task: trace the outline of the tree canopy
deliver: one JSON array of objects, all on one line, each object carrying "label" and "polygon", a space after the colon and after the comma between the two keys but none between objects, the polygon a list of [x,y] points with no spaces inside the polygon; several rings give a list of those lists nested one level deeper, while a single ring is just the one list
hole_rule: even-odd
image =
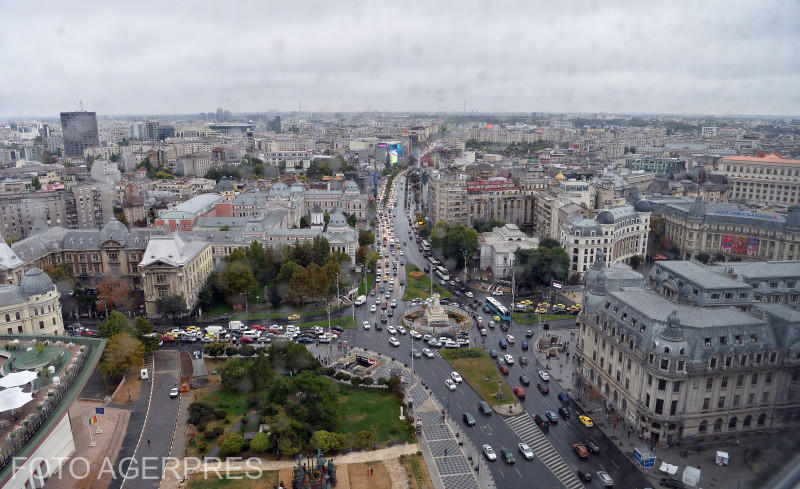
[{"label": "tree canopy", "polygon": [[129,333],[122,331],[108,338],[102,357],[98,365],[98,369],[104,374],[114,379],[120,379],[130,368],[142,366],[144,357],[144,348],[143,344]]},{"label": "tree canopy", "polygon": [[521,288],[533,289],[538,286],[550,286],[552,280],[566,281],[568,277],[570,263],[568,254],[559,246],[549,248],[541,245],[535,249],[518,249],[515,254],[515,265],[517,269],[517,282]]},{"label": "tree canopy", "polygon": [[442,252],[445,259],[453,261],[457,264],[457,268],[461,268],[465,267],[464,258],[465,251],[468,259],[479,249],[478,232],[474,229],[468,228],[462,224],[451,224],[443,221],[439,221],[431,234],[431,244]]}]

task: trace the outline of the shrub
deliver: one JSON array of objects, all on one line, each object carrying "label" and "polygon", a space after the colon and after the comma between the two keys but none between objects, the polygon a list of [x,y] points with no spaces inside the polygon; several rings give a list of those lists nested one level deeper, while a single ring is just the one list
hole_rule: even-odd
[{"label": "shrub", "polygon": [[362,378],[357,376],[352,376],[354,377],[351,377],[350,381],[352,385],[357,387],[358,386],[362,383],[363,379]]},{"label": "shrub", "polygon": [[189,406],[189,416],[187,420],[187,424],[198,425],[207,422],[213,419],[214,413],[212,408],[208,403],[201,401],[194,401]]},{"label": "shrub", "polygon": [[227,416],[227,412],[223,409],[216,409],[214,412],[215,417],[219,419],[223,419]]},{"label": "shrub", "polygon": [[240,351],[234,346],[227,346],[225,350],[226,355],[230,357],[231,356],[237,355]]},{"label": "shrub", "polygon": [[197,430],[201,433],[205,432],[206,428],[206,426],[205,424],[201,424],[197,426]]},{"label": "shrub", "polygon": [[379,377],[377,380],[377,384],[380,385],[385,385],[389,382],[388,381],[387,379],[383,377]]},{"label": "shrub", "polygon": [[241,435],[234,433],[226,433],[220,441],[220,454],[226,457],[240,453],[244,447],[244,441]]},{"label": "shrub", "polygon": [[364,379],[363,377],[362,383],[367,386],[372,385],[374,381],[374,379],[370,377],[365,377]]},{"label": "shrub", "polygon": [[208,448],[208,444],[204,441],[202,441],[197,444],[198,449],[201,453],[205,453]]},{"label": "shrub", "polygon": [[239,354],[243,356],[248,357],[252,356],[255,354],[256,350],[252,345],[246,344],[239,348]]},{"label": "shrub", "polygon": [[248,396],[247,401],[248,405],[252,407],[254,407],[258,405],[259,401],[259,396],[256,394],[252,394]]},{"label": "shrub", "polygon": [[366,430],[361,430],[357,436],[357,440],[358,446],[362,448],[366,448],[370,447],[375,440],[375,436],[373,432]]},{"label": "shrub", "polygon": [[250,443],[250,448],[255,452],[260,453],[264,453],[272,448],[272,443],[268,435],[262,432],[255,435]]}]

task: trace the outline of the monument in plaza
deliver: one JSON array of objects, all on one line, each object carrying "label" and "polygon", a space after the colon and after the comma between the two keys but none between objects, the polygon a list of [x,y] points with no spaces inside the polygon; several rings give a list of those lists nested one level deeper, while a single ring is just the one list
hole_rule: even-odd
[{"label": "monument in plaza", "polygon": [[449,324],[449,321],[447,313],[442,307],[440,303],[440,294],[437,293],[433,294],[433,302],[425,310],[424,317],[428,326],[445,326]]},{"label": "monument in plaza", "polygon": [[316,458],[310,458],[304,464],[302,455],[297,456],[297,464],[293,470],[292,489],[330,489],[336,486],[337,481],[336,474],[336,467],[332,458],[326,462],[322,455],[322,451],[318,449]]}]

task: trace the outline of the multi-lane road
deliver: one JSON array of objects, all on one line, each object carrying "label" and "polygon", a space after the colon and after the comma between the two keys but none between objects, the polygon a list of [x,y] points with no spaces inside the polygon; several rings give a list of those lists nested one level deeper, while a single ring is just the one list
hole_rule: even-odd
[{"label": "multi-lane road", "polygon": [[[517,360],[511,367],[508,379],[512,386],[520,385],[518,378],[523,373],[531,379],[531,387],[524,387],[527,395],[523,403],[525,410],[524,414],[508,418],[500,415],[482,416],[477,410],[479,395],[465,383],[460,384],[455,391],[449,391],[444,382],[452,370],[447,362],[438,355],[431,359],[424,357],[413,361],[414,370],[422,377],[434,394],[447,409],[476,447],[489,444],[498,452],[503,447],[513,450],[517,458],[516,465],[507,465],[499,460],[489,464],[498,488],[524,487],[559,488],[601,487],[595,473],[603,469],[615,480],[615,486],[633,489],[649,487],[647,481],[631,463],[629,455],[623,454],[596,428],[585,428],[576,418],[582,412],[574,403],[570,403],[571,418],[552,425],[547,433],[543,434],[531,419],[534,414],[544,415],[545,410],[557,411],[562,404],[557,398],[557,392],[567,391],[554,380],[550,381],[550,395],[543,395],[536,389],[538,365],[533,352],[522,352],[520,344],[527,329],[537,329],[536,325],[518,325],[514,323],[507,333],[498,328],[488,330],[488,335],[483,342],[476,327],[472,328],[470,335],[474,345],[500,351],[497,342],[507,334],[513,334],[518,340],[505,351],[517,359],[521,354],[531,359],[527,366],[521,366]],[[389,334],[385,328],[381,331],[363,329],[362,324],[365,320],[373,324],[380,319],[380,307],[376,313],[370,313],[370,305],[382,298],[369,296],[367,304],[356,309],[357,328],[344,331],[339,340],[401,359],[410,366],[412,342],[417,350],[425,347],[420,340],[414,340],[408,335],[395,335],[400,341],[399,348],[388,344]],[[407,241],[408,245],[401,245],[405,255],[397,261],[416,265],[421,269],[426,262],[415,243],[408,238],[409,227],[405,204],[404,178],[396,178],[398,204],[392,224],[395,239],[400,243]],[[600,446],[600,453],[589,456],[588,460],[581,460],[573,453],[572,444],[593,437]],[[396,326],[409,303],[402,300],[405,287],[397,287],[391,296],[399,301],[393,318],[388,323]],[[537,454],[533,461],[526,460],[520,456],[516,446],[522,441],[529,443]],[[577,482],[575,472],[580,468],[591,472],[595,479],[584,486]],[[467,427],[462,421],[463,412],[470,412],[477,420],[476,427]],[[551,322],[551,329],[574,327],[574,321]],[[481,305],[485,302],[485,294],[472,290]],[[405,267],[399,266],[398,275],[405,274]],[[463,303],[470,300],[462,296],[458,300]]]}]

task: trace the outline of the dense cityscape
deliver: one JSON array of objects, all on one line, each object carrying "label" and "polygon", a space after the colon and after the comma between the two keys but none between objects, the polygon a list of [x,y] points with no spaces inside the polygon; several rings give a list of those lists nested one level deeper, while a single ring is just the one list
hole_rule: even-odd
[{"label": "dense cityscape", "polygon": [[[793,16],[765,18],[750,7],[723,16],[724,6],[701,6],[674,41],[677,49],[750,22],[761,35],[731,39],[729,53],[710,45],[667,69],[641,62],[652,53],[670,59],[665,40],[642,37],[637,22],[652,15],[635,8],[612,34],[604,17],[628,9],[613,3],[603,10],[575,13],[572,29],[598,24],[599,37],[624,49],[595,46],[590,33],[561,44],[563,12],[520,5],[496,19],[508,32],[488,28],[485,41],[465,33],[462,46],[442,39],[465,19],[487,18],[500,7],[466,5],[449,19],[414,6],[372,14],[353,5],[353,18],[318,5],[325,24],[286,9],[221,12],[200,2],[183,24],[168,5],[145,35],[142,14],[125,9],[130,23],[118,23],[101,8],[76,21],[75,15],[55,6],[32,31],[48,34],[12,49],[0,44],[10,80],[0,89],[0,489],[587,489],[724,488],[727,489],[800,487],[800,111],[795,55],[782,47],[797,44]],[[215,19],[217,45],[209,45],[200,64],[185,44],[200,39],[190,26]],[[175,37],[168,62],[161,48],[144,41],[169,19]],[[27,6],[4,6],[15,36],[32,15]],[[520,22],[546,12],[555,19],[539,32],[520,31]],[[55,73],[37,80],[38,68],[20,69],[47,42],[47,53],[37,58]],[[674,29],[679,8],[667,8],[651,32]],[[131,62],[95,63],[95,77],[81,65],[110,51]],[[251,38],[243,34],[268,12],[270,28]],[[751,58],[750,75],[731,64],[732,52]],[[596,68],[619,55],[628,72]],[[637,72],[648,72],[651,92],[640,90]],[[568,69],[535,42],[545,38]],[[394,19],[403,31],[389,36],[380,30]],[[52,60],[72,49],[72,66]],[[110,18],[118,35],[96,28]],[[439,48],[453,65],[429,58]],[[236,31],[216,16],[239,19]],[[262,46],[243,57],[241,45]]]}]

